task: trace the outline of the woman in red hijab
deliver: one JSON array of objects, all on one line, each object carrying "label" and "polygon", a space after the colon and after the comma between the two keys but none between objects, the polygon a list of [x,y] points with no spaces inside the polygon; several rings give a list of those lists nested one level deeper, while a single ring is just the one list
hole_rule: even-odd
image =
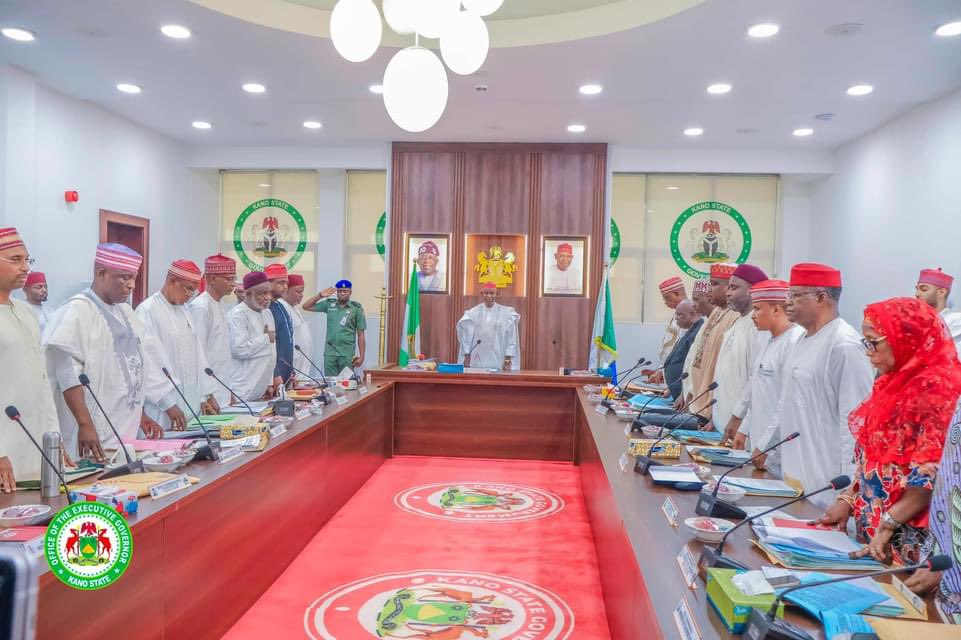
[{"label": "woman in red hijab", "polygon": [[866,306],[862,329],[868,357],[879,373],[870,395],[849,415],[849,425],[856,442],[855,451],[857,466],[854,482],[825,513],[819,522],[844,527],[852,514],[855,518],[858,538],[869,545],[854,555],[858,557],[869,555],[881,562],[890,561],[891,538],[899,531],[906,542],[917,536],[910,535],[927,525],[928,509],[946,435],[956,402],[961,394],[961,366],[955,346],[942,320],[932,307],[914,298],[894,298]]}]

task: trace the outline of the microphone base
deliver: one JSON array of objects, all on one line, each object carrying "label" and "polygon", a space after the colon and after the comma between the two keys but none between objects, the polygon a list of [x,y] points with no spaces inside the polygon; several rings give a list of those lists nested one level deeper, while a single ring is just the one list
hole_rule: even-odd
[{"label": "microphone base", "polygon": [[705,572],[709,568],[717,568],[741,570],[749,570],[748,566],[734,559],[724,555],[714,547],[705,546],[698,561],[698,568]]},{"label": "microphone base", "polygon": [[200,461],[205,460],[214,461],[218,460],[217,454],[209,444],[204,444],[198,448],[192,461]]},{"label": "microphone base", "polygon": [[730,503],[724,501],[711,493],[703,492],[699,495],[695,510],[696,514],[704,516],[724,518],[731,518],[741,520],[747,518],[747,513],[742,509]]},{"label": "microphone base", "polygon": [[643,475],[648,475],[650,467],[655,466],[664,466],[663,463],[655,461],[649,456],[638,456],[635,462],[634,472]]},{"label": "microphone base", "polygon": [[783,619],[772,619],[768,617],[767,613],[755,608],[750,613],[744,636],[755,640],[813,640],[812,636],[803,629]]},{"label": "microphone base", "polygon": [[136,460],[122,466],[108,470],[99,477],[100,480],[126,475],[141,473],[146,472],[141,460]]}]

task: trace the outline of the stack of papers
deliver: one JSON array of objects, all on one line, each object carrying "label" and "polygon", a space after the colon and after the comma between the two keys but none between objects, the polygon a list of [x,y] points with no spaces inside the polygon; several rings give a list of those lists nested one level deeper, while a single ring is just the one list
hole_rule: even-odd
[{"label": "stack of papers", "polygon": [[691,483],[704,484],[695,473],[689,469],[669,466],[652,466],[649,470],[650,475],[655,484]]},{"label": "stack of papers", "polygon": [[[229,405],[221,408],[221,414],[250,414],[244,405]],[[269,401],[253,401],[247,403],[255,415],[260,414],[267,410],[269,405]]]},{"label": "stack of papers", "polygon": [[724,434],[716,431],[703,431],[694,430],[678,429],[672,432],[671,437],[675,438],[681,442],[687,444],[692,444],[697,443],[711,445],[719,445]]},{"label": "stack of papers", "polygon": [[[792,498],[799,495],[799,491],[781,480],[746,478],[748,477],[733,477],[729,476],[722,482],[726,485],[738,487],[744,489],[747,495]],[[716,483],[721,476],[715,475],[714,479]]]},{"label": "stack of papers", "polygon": [[751,459],[751,455],[749,451],[731,449],[720,447],[696,447],[696,455],[705,460],[710,464],[735,467],[740,464],[745,463]]},{"label": "stack of papers", "polygon": [[[883,570],[884,566],[867,556],[859,559],[850,559],[849,554],[863,547],[840,531],[823,529],[800,520],[772,518],[765,518],[751,524],[758,537],[757,545],[781,565],[790,568],[863,571]],[[864,607],[866,608],[887,599],[883,598]]]},{"label": "stack of papers", "polygon": [[[802,589],[791,592],[784,599],[795,604],[820,620],[825,611],[835,611],[847,614],[856,614],[861,613],[888,600],[888,596],[879,590],[867,589],[852,582],[843,582]],[[838,577],[820,573],[804,573],[801,577],[802,584],[820,581]],[[864,578],[865,582],[872,582],[871,578]]]},{"label": "stack of papers", "polygon": [[637,408],[642,407],[646,409],[659,409],[672,408],[672,403],[670,399],[658,396],[649,396],[642,394],[637,394],[630,398],[629,403]]}]

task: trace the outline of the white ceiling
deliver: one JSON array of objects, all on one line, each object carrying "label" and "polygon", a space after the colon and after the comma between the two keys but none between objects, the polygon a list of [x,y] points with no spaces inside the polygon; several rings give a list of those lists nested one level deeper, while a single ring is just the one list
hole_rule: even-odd
[{"label": "white ceiling", "polygon": [[[961,18],[961,1],[949,0],[711,0],[663,20],[616,34],[555,44],[493,49],[479,77],[450,76],[451,94],[446,112],[434,129],[419,135],[403,133],[389,120],[379,96],[368,93],[367,85],[379,81],[393,49],[382,48],[370,61],[356,65],[339,58],[328,39],[264,27],[208,10],[186,0],[1,0],[0,26],[20,26],[37,32],[37,42],[22,45],[0,37],[0,63],[11,64],[37,76],[42,83],[74,97],[90,101],[176,139],[198,145],[312,145],[409,140],[446,141],[601,141],[628,146],[678,148],[830,149],[859,136],[912,107],[961,87],[961,38],[935,38],[934,26]],[[760,21],[777,21],[783,28],[775,38],[762,41],[746,38],[746,27]],[[172,22],[189,26],[195,35],[188,41],[173,41],[159,34],[159,25]],[[863,23],[863,31],[853,36],[827,36],[828,26],[851,22]],[[860,99],[845,95],[845,88],[856,83],[873,83],[876,92]],[[606,88],[599,97],[580,97],[576,88],[584,82],[599,82]],[[704,87],[720,80],[734,85],[734,92],[724,96],[708,96]],[[113,87],[118,82],[133,82],[144,87],[141,95],[123,95]],[[267,84],[266,95],[246,95],[239,85],[251,81]],[[803,125],[816,129],[813,136],[799,140],[790,133]],[[198,118],[212,121],[213,130],[195,131],[189,124]],[[565,127],[575,121],[588,126],[585,135],[568,134]],[[300,125],[304,119],[319,119],[324,129],[309,132]],[[680,131],[694,125],[706,130],[700,138],[686,138]],[[836,113],[831,122],[815,121],[815,113]],[[486,94],[475,93],[474,85],[481,82],[490,86]],[[573,5],[603,4],[586,0]]]}]

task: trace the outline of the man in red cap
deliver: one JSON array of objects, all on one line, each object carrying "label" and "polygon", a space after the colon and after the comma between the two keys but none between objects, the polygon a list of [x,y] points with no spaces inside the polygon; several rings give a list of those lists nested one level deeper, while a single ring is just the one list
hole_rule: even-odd
[{"label": "man in red cap", "polygon": [[[236,262],[231,258],[219,254],[206,258],[204,265],[204,278],[201,284],[202,292],[191,301],[188,306],[193,320],[193,326],[210,368],[219,376],[228,377],[231,367],[231,358],[227,314],[232,305],[228,304],[227,297],[233,292],[237,276]],[[213,396],[218,406],[225,407],[230,403],[230,394],[220,385],[215,385]]]},{"label": "man in red cap", "polygon": [[938,311],[949,330],[959,351],[959,357],[961,357],[961,313],[948,308],[947,303],[953,283],[953,277],[939,269],[925,269],[920,272],[916,287],[915,297],[927,303]]},{"label": "man in red cap", "polygon": [[[4,373],[3,383],[0,387],[0,406],[16,406],[22,417],[22,422],[34,438],[39,441],[45,431],[60,431],[40,344],[40,330],[36,319],[28,304],[11,297],[12,291],[24,287],[32,261],[18,232],[12,228],[0,229],[0,368]],[[8,422],[0,428],[0,493],[11,493],[16,490],[16,480],[38,480],[40,473],[40,457],[28,438],[19,427]]]},{"label": "man in red cap", "polygon": [[583,290],[582,270],[574,265],[574,249],[571,243],[563,242],[557,246],[554,256],[553,264],[549,264],[545,269],[544,292],[550,294],[558,294],[581,295]]},{"label": "man in red cap", "polygon": [[294,349],[293,319],[282,303],[282,300],[288,289],[288,273],[286,267],[282,264],[277,263],[266,266],[264,272],[267,276],[271,286],[271,295],[272,299],[269,310],[273,317],[277,333],[276,347],[277,353],[277,361],[274,374],[286,383],[294,373],[292,368]]},{"label": "man in red cap", "polygon": [[[782,437],[797,431],[801,437],[781,448],[782,470],[785,480],[799,485],[807,492],[823,487],[833,478],[843,474],[852,474],[854,441],[848,423],[848,416],[870,393],[874,377],[869,361],[865,356],[860,334],[839,316],[838,308],[842,287],[840,271],[827,265],[802,262],[791,269],[787,315],[806,331],[792,350],[787,362],[778,411],[777,428]],[[825,509],[836,499],[828,491],[810,499],[815,504]]]},{"label": "man in red cap", "polygon": [[230,387],[246,402],[272,398],[276,396],[279,386],[284,382],[274,374],[277,360],[276,335],[273,315],[268,310],[272,299],[271,292],[272,286],[265,272],[254,271],[247,274],[243,277],[244,300],[228,313],[232,362]]},{"label": "man in red cap", "polygon": [[44,305],[48,297],[48,287],[44,272],[31,271],[28,275],[25,283],[23,287],[23,291],[32,311],[36,314],[42,334],[50,315]]},{"label": "man in red cap", "polygon": [[730,279],[737,267],[733,264],[715,263],[710,266],[711,299],[714,309],[700,331],[702,335],[698,349],[691,363],[690,375],[692,379],[691,394],[687,401],[699,396],[695,405],[686,408],[689,412],[696,413],[704,423],[711,418],[710,404],[713,394],[708,389],[713,382],[716,363],[725,332],[733,326],[740,316],[736,311],[727,308],[727,290]]},{"label": "man in red cap", "polygon": [[293,358],[293,366],[301,371],[308,372],[310,364],[305,354],[313,354],[313,345],[311,332],[301,308],[305,291],[305,281],[303,275],[290,273],[288,277],[288,287],[283,297],[280,301],[293,323],[293,344],[300,347],[300,351],[294,351]]},{"label": "man in red cap", "polygon": [[[158,404],[148,400],[144,410],[166,430],[184,430],[191,411],[206,414],[217,414],[221,410],[214,396],[216,382],[203,372],[208,366],[204,348],[194,327],[193,319],[187,305],[201,284],[202,275],[198,266],[191,261],[182,259],[170,264],[163,288],[142,302],[136,311],[138,317],[147,329],[148,335],[147,347],[151,365],[147,373],[147,383],[158,390],[161,400]],[[191,406],[184,406],[183,401],[163,371],[165,367]]]},{"label": "man in red cap", "polygon": [[496,303],[497,289],[495,283],[487,282],[482,285],[481,290],[482,303],[466,311],[455,327],[459,346],[458,361],[462,361],[466,367],[509,370],[520,368],[518,326],[520,316],[513,308]]}]

